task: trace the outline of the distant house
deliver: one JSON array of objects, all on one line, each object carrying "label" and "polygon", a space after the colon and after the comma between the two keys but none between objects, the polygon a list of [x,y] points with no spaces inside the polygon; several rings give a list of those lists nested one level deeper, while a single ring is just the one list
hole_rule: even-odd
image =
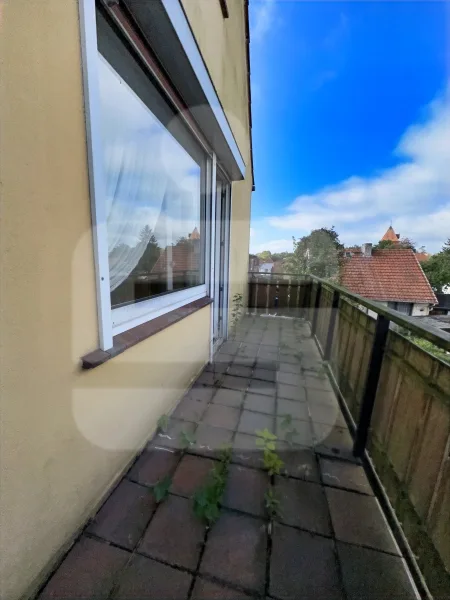
[{"label": "distant house", "polygon": [[416,255],[416,257],[420,264],[421,263],[426,262],[431,256],[432,255],[426,252],[417,252]]},{"label": "distant house", "polygon": [[412,249],[394,248],[379,250],[372,250],[372,244],[364,244],[361,248],[361,254],[349,257],[343,256],[341,271],[341,280],[343,285],[351,291],[369,299],[375,300],[389,307],[407,315],[416,316],[427,316],[432,308],[438,301]]},{"label": "distant house", "polygon": [[442,316],[449,315],[450,317],[450,293],[442,294],[436,294],[438,304],[434,306],[431,313],[433,316],[438,315],[444,315]]},{"label": "distant house", "polygon": [[285,272],[283,271],[283,267],[284,261],[282,260],[277,260],[273,262],[272,269],[271,273],[277,273],[277,274]]},{"label": "distant house", "polygon": [[258,272],[259,270],[259,258],[255,255],[250,254],[249,257],[249,272]]},{"label": "distant house", "polygon": [[351,247],[345,247],[343,253],[344,257],[349,258],[353,256],[361,256],[362,252],[360,247],[358,246],[355,246]]},{"label": "distant house", "polygon": [[274,262],[270,257],[263,262],[259,264],[259,273],[271,273],[273,268]]}]

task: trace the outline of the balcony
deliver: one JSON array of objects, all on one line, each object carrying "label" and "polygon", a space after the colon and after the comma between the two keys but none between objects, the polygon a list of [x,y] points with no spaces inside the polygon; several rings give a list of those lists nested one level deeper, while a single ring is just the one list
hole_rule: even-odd
[{"label": "balcony", "polygon": [[450,367],[392,329],[390,323],[411,329],[448,350],[450,337],[421,329],[411,320],[314,278],[280,279],[252,276],[249,283],[249,309],[228,340],[168,418],[160,419],[159,430],[86,528],[41,592],[41,598],[82,597],[205,599],[216,598],[334,599],[338,600],[430,597],[446,597],[449,589],[450,545],[450,467],[449,460],[450,404]]}]

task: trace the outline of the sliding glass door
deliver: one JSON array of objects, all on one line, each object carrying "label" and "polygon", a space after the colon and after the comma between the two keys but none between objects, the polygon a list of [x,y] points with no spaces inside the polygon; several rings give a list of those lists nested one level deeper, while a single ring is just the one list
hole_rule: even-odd
[{"label": "sliding glass door", "polygon": [[227,336],[228,310],[228,268],[229,262],[228,257],[229,253],[230,211],[231,186],[222,175],[217,171],[216,194],[215,229],[214,258],[214,277],[213,286],[214,294],[213,317],[213,351],[215,352]]}]

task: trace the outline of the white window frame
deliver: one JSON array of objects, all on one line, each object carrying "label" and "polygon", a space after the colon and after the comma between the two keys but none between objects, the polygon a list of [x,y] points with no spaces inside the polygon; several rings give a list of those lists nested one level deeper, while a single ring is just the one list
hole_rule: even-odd
[{"label": "white window frame", "polygon": [[80,0],[79,4],[85,109],[89,177],[97,296],[97,307],[99,327],[99,344],[101,349],[108,350],[113,347],[113,336],[151,320],[196,300],[211,294],[211,251],[212,235],[211,230],[214,223],[214,215],[212,209],[215,205],[215,155],[209,155],[205,149],[207,166],[205,221],[204,284],[190,288],[173,292],[121,307],[112,308],[110,290],[107,227],[105,193],[105,179],[103,165],[103,151],[101,129],[101,109],[98,78],[98,53],[95,0]]}]

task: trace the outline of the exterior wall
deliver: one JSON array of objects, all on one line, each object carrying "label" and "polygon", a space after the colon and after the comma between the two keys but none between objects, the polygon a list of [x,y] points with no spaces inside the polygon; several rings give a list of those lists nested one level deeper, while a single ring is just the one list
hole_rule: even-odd
[{"label": "exterior wall", "polygon": [[264,263],[259,266],[259,272],[262,273],[271,273],[273,267],[273,263]]},{"label": "exterior wall", "polygon": [[412,314],[411,316],[428,316],[430,311],[429,306],[428,304],[419,304],[417,303],[413,305]]},{"label": "exterior wall", "polygon": [[230,250],[230,308],[235,293],[243,294],[245,307],[247,295],[247,280],[250,231],[249,227],[252,180],[250,152],[247,81],[245,37],[245,10],[244,0],[227,0],[229,11],[229,18],[223,18],[219,0],[182,0],[182,4],[231,127],[247,168],[245,181],[234,182],[232,186],[232,216]]},{"label": "exterior wall", "polygon": [[[209,357],[211,308],[207,307],[91,371],[80,371],[80,356],[98,346],[98,336],[80,53],[78,6],[73,0],[16,0],[3,6],[3,76],[0,150],[3,205],[1,240],[2,271],[1,354],[2,407],[1,464],[1,554],[0,565],[1,597],[11,599],[34,592],[79,528],[103,498],[106,491],[153,432],[160,413],[169,412]],[[233,185],[233,213],[231,253],[232,294],[246,282],[251,181]],[[241,76],[236,47],[218,90],[230,104],[237,75]],[[202,51],[210,56],[209,63],[217,64],[223,47],[212,48],[213,35]],[[249,164],[246,134],[234,125],[245,161]],[[237,47],[241,46],[241,30],[227,33]],[[210,4],[199,0],[198,9]]]}]

